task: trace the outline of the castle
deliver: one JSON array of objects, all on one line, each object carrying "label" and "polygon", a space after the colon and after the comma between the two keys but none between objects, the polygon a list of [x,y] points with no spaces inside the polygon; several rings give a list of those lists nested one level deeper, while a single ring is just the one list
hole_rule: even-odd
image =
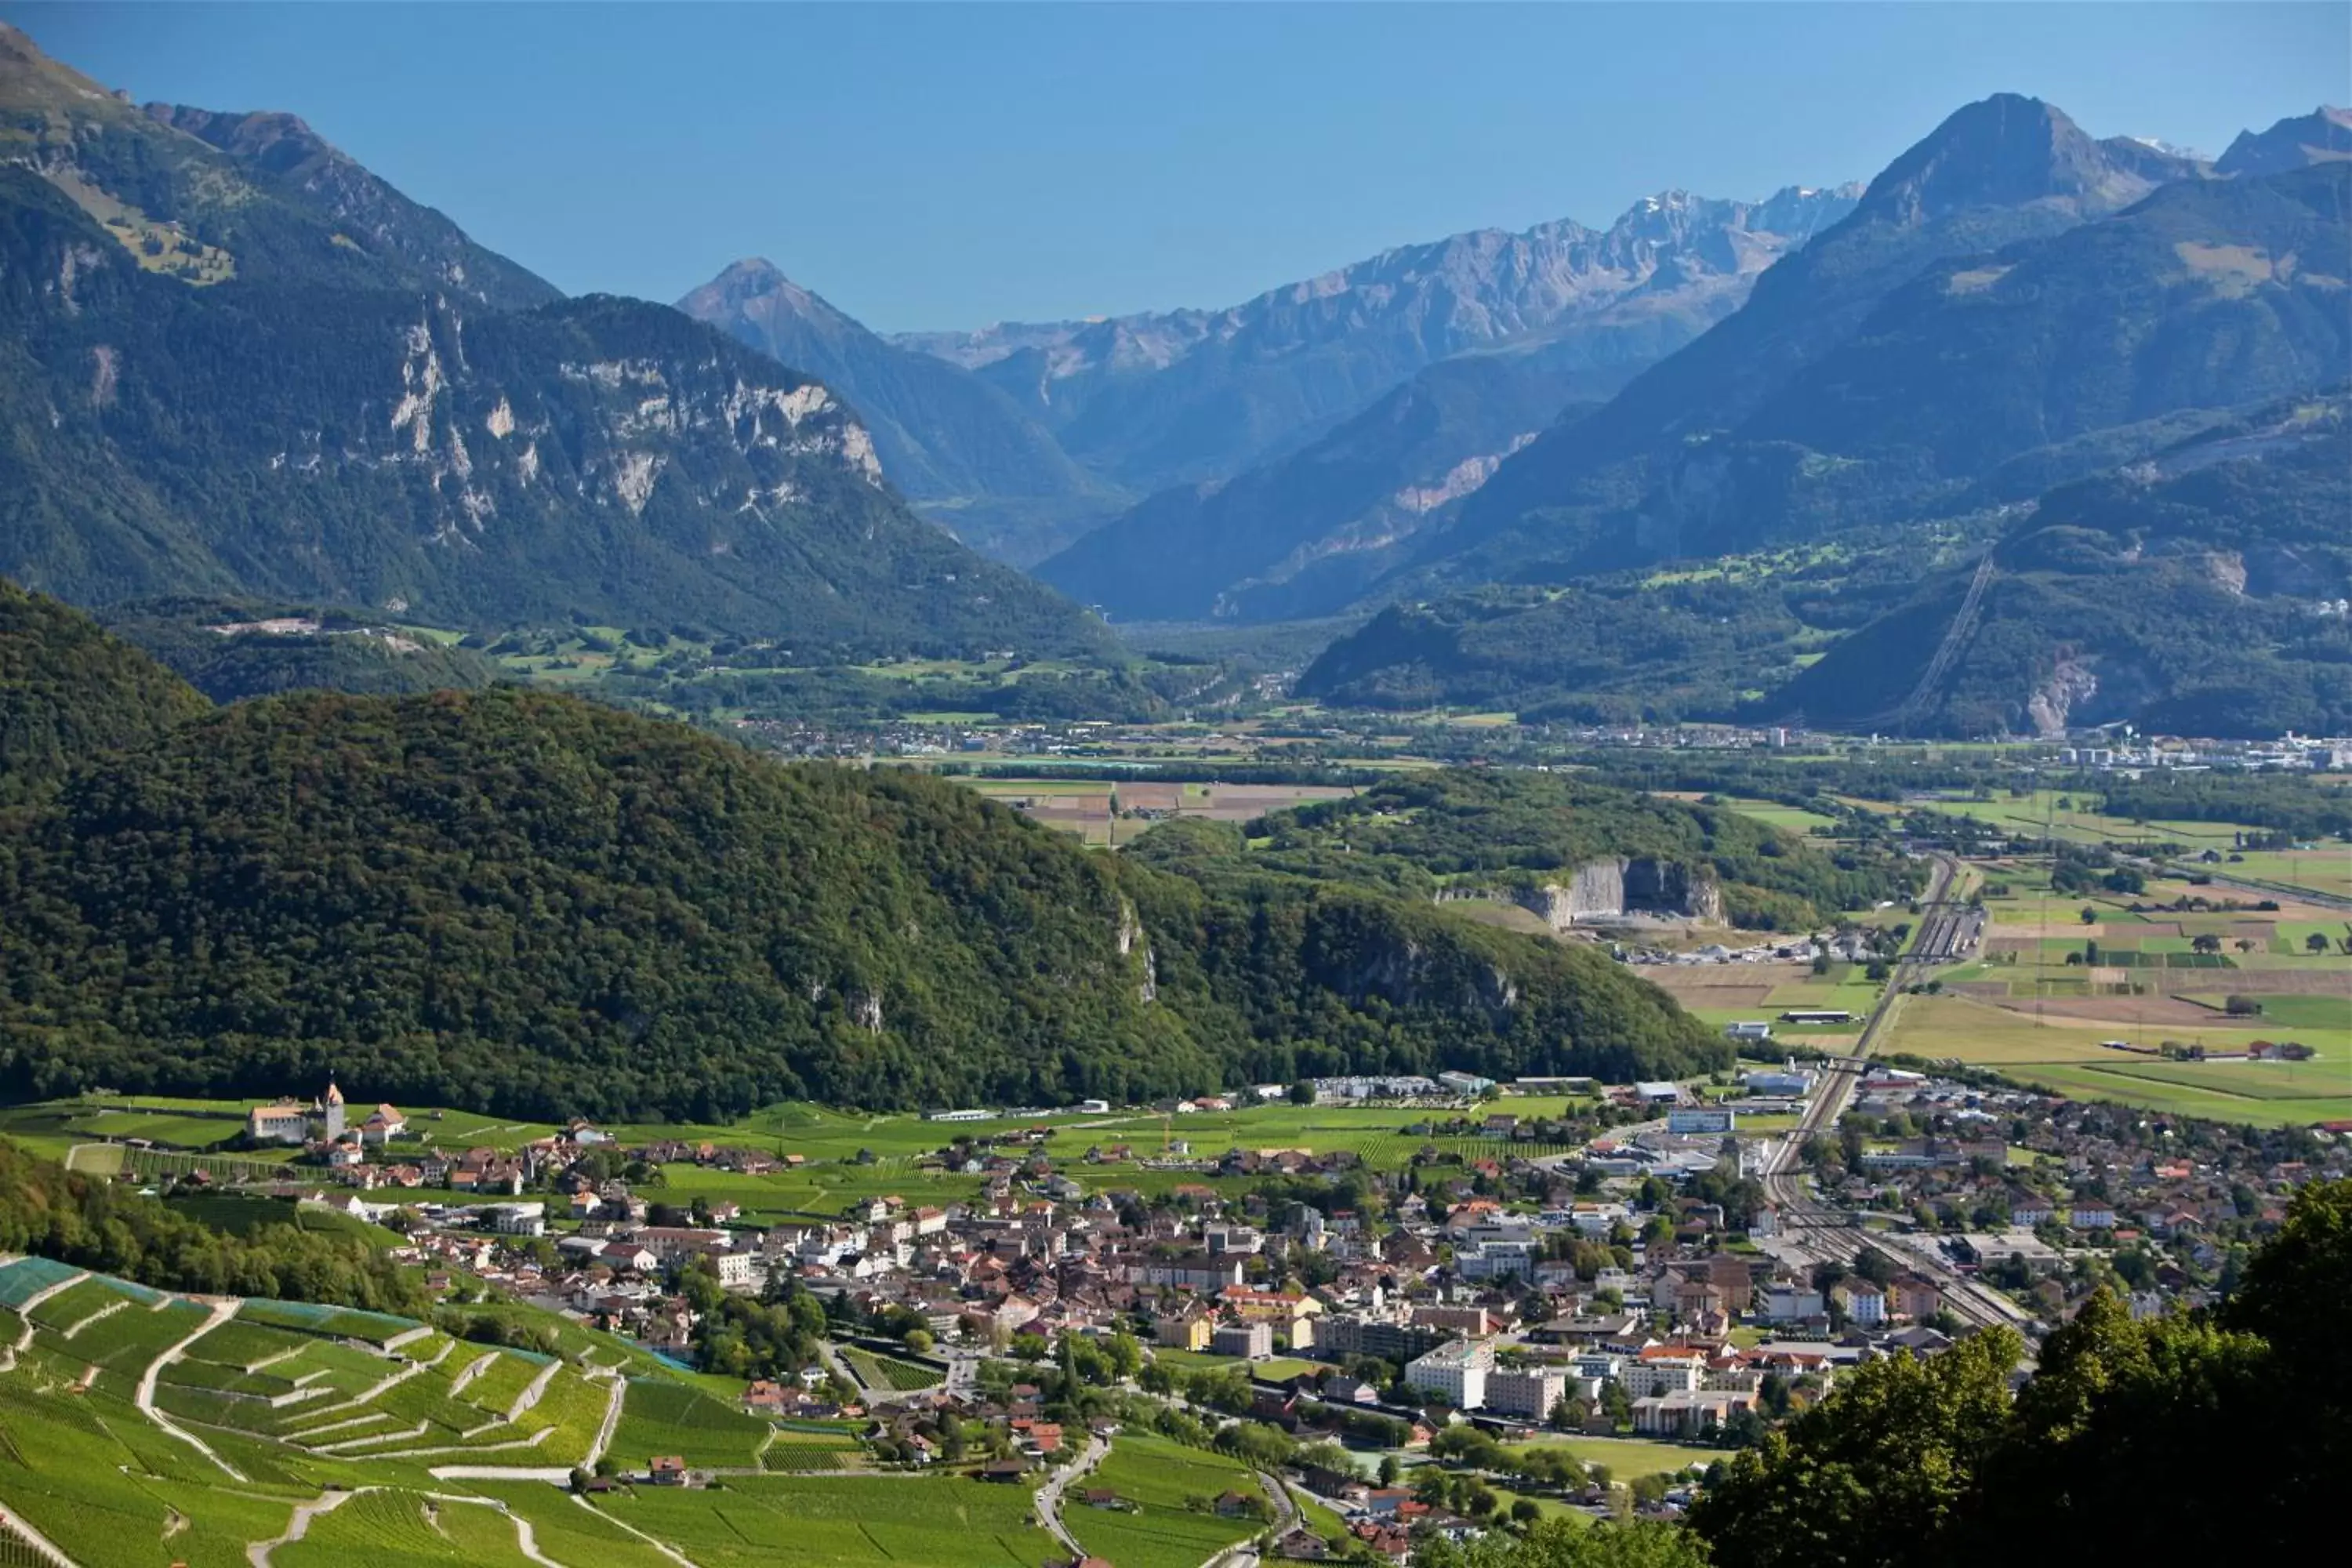
[{"label": "castle", "polygon": [[[346,1103],[342,1093],[331,1079],[322,1096],[307,1106],[290,1097],[250,1110],[247,1121],[247,1133],[256,1141],[291,1143],[308,1143],[314,1136],[327,1143],[341,1142],[347,1136]],[[377,1142],[404,1129],[405,1120],[390,1105],[383,1105],[371,1115],[361,1135]]]}]

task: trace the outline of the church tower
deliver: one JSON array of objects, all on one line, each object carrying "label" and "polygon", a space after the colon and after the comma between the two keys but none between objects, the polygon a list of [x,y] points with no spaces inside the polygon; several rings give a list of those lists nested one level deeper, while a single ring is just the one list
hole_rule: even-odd
[{"label": "church tower", "polygon": [[341,1140],[345,1130],[345,1104],[343,1095],[331,1079],[324,1099],[324,1124],[326,1140],[331,1142]]}]

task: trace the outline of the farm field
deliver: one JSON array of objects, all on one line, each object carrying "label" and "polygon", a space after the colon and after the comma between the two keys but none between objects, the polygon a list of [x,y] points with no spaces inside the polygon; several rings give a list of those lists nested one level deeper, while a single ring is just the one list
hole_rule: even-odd
[{"label": "farm field", "polygon": [[[1352,1153],[1372,1170],[1396,1170],[1426,1147],[1468,1160],[1562,1152],[1562,1146],[1496,1137],[1433,1137],[1403,1131],[1433,1118],[1504,1113],[1525,1119],[1558,1113],[1570,1102],[1561,1096],[1501,1096],[1472,1110],[1348,1105],[1303,1107],[1279,1102],[1169,1117],[1133,1109],[1096,1115],[1037,1112],[943,1122],[908,1114],[865,1115],[789,1102],[765,1108],[731,1125],[681,1124],[613,1125],[604,1131],[625,1146],[662,1141],[751,1150],[779,1161],[778,1170],[754,1174],[677,1161],[660,1166],[660,1201],[732,1203],[751,1221],[839,1215],[851,1203],[887,1196],[929,1205],[965,1200],[978,1193],[982,1178],[945,1170],[936,1156],[956,1141],[1042,1129],[1055,1163],[1091,1190],[1130,1189],[1153,1196],[1192,1183],[1225,1191],[1249,1181],[1181,1168],[1145,1168],[1180,1140],[1188,1161],[1213,1160],[1232,1149]],[[289,1217],[307,1226],[362,1229],[362,1222],[320,1210],[223,1195],[197,1200],[223,1218],[252,1223]],[[491,1148],[547,1135],[554,1130],[524,1123],[499,1123],[411,1107],[412,1125],[455,1129]],[[0,1133],[15,1136],[17,1128],[54,1129],[103,1104],[82,1099],[0,1110]],[[1848,1005],[1869,988],[1791,974],[1769,1005]],[[82,1147],[82,1166],[96,1153],[151,1162],[215,1158],[104,1145]],[[36,1131],[26,1141],[57,1156],[79,1141],[72,1134]],[[1127,1157],[1087,1163],[1086,1152],[1122,1145]],[[614,1342],[604,1365],[639,1357]],[[241,1109],[239,1101],[197,1101],[191,1109]],[[419,1191],[416,1201],[434,1201],[439,1194]]]},{"label": "farm field", "polygon": [[903,1392],[933,1387],[944,1381],[944,1374],[936,1369],[909,1361],[857,1349],[843,1351],[843,1357],[867,1386]]},{"label": "farm field", "polygon": [[772,1430],[770,1425],[699,1391],[668,1381],[641,1377],[629,1380],[620,1421],[608,1453],[625,1469],[641,1472],[657,1455],[680,1457],[690,1469],[757,1468],[761,1452]]},{"label": "farm field", "polygon": [[602,1515],[659,1539],[701,1568],[726,1568],[785,1560],[812,1568],[862,1568],[868,1564],[897,1563],[910,1568],[1034,1568],[1053,1555],[1055,1542],[1034,1521],[1031,1489],[945,1477],[778,1477],[729,1480],[724,1489],[645,1488],[595,1502]]},{"label": "farm field", "polygon": [[[1833,829],[1839,826],[1836,818],[1806,808],[1746,797],[1721,795],[1716,797],[1726,807],[1751,818],[1803,837],[1817,829]],[[1655,791],[1663,798],[1696,803],[1705,797],[1705,792],[1686,791]]]},{"label": "farm field", "polygon": [[2217,875],[2243,877],[2251,879],[2307,889],[2337,898],[2352,898],[2352,846],[2337,845],[2306,850],[2244,851],[2237,858],[2210,868]]},{"label": "farm field", "polygon": [[2039,1021],[2026,1014],[1961,996],[1907,997],[1880,1051],[1983,1067],[2078,1098],[2114,1100],[2159,1110],[2258,1125],[2292,1125],[2352,1118],[2352,1029],[2295,1031],[2320,1053],[2304,1063],[2179,1062],[2101,1047],[2102,1039],[2130,1038],[2146,1045],[2163,1037],[2194,1037],[2210,1049],[2242,1049],[2254,1039],[2276,1037],[2277,1028],[2130,1026],[2128,1010],[2135,998],[2108,998],[2123,1021],[2056,1016]]},{"label": "farm field", "polygon": [[1044,775],[1034,778],[952,776],[960,783],[1058,829],[1076,833],[1091,845],[1114,847],[1137,837],[1158,819],[1186,816],[1242,823],[1269,812],[1354,793],[1345,786],[1162,782],[1139,770],[1136,777],[1110,781]]},{"label": "farm field", "polygon": [[1694,1464],[1706,1465],[1718,1460],[1722,1450],[1685,1447],[1635,1438],[1620,1438],[1602,1436],[1546,1436],[1515,1447],[1564,1449],[1584,1464],[1607,1466],[1613,1482],[1622,1483],[1645,1475],[1675,1473]]},{"label": "farm field", "polygon": [[[542,1483],[436,1478],[427,1467],[457,1462],[559,1469],[581,1462],[607,1408],[611,1383],[524,1352],[464,1343],[403,1320],[288,1302],[249,1301],[187,1342],[181,1359],[158,1368],[156,1407],[214,1450],[212,1458],[135,1406],[131,1394],[157,1357],[208,1321],[205,1306],[34,1258],[0,1263],[0,1302],[34,1302],[27,1320],[0,1306],[0,1342],[27,1342],[0,1379],[0,1503],[56,1541],[80,1568],[242,1568],[251,1545],[284,1535],[297,1506],[345,1493],[271,1560],[279,1568],[354,1562],[409,1568],[445,1563],[522,1564],[513,1514],[534,1521],[541,1551],[568,1568],[653,1568],[677,1561]],[[725,1510],[698,1521],[742,1545],[744,1523],[766,1550],[702,1557],[697,1562],[777,1561],[777,1542],[814,1563],[1023,1564],[1042,1561],[1050,1543],[1028,1526],[1028,1493],[970,1481],[760,1474],[763,1445],[815,1471],[856,1463],[864,1451],[848,1427],[790,1431],[748,1416],[686,1379],[634,1381],[612,1453],[625,1472],[656,1453],[682,1453],[696,1466],[740,1465],[751,1472],[729,1479]],[[508,1414],[526,1386],[541,1389],[537,1405],[510,1422]],[[599,1340],[583,1338],[576,1353],[595,1354]],[[974,1538],[997,1544],[973,1556]]]},{"label": "farm field", "polygon": [[1263,1497],[1253,1472],[1236,1460],[1155,1436],[1121,1435],[1107,1458],[1077,1490],[1108,1489],[1132,1506],[1132,1511],[1094,1508],[1072,1497],[1064,1506],[1064,1524],[1090,1552],[1122,1568],[1196,1568],[1224,1547],[1255,1534],[1262,1525],[1253,1517],[1223,1518],[1213,1511],[1213,1500],[1228,1490]]}]

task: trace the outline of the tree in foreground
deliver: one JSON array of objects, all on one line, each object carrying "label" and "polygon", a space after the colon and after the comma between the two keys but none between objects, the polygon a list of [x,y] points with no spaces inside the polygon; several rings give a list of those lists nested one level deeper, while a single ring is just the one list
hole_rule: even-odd
[{"label": "tree in foreground", "polygon": [[2352,1300],[2352,1181],[2306,1187],[2279,1233],[2246,1267],[2242,1289],[2216,1313],[2177,1313],[2140,1322],[2105,1291],[2041,1345],[2037,1373],[2012,1402],[2007,1385],[2021,1343],[2005,1329],[1984,1331],[1927,1363],[1892,1356],[1849,1373],[1833,1396],[1727,1462],[1690,1518],[1722,1568],[1935,1567],[1993,1561],[2030,1542],[2034,1561],[2198,1561],[2326,1538],[2334,1494],[2352,1469],[2352,1345],[2340,1331],[2345,1301]]}]

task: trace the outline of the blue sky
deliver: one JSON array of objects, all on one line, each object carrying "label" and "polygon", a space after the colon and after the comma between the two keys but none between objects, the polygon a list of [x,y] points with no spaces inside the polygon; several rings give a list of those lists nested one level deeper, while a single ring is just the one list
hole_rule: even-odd
[{"label": "blue sky", "polygon": [[2352,6],[2327,5],[47,5],[0,0],[3,16],[53,54],[140,99],[292,111],[406,192],[566,289],[674,299],[737,257],[761,254],[876,328],[946,327],[1233,301],[1400,243],[1568,216],[1597,226],[1662,187],[1734,196],[1870,175],[1960,103],[2004,89],[2047,98],[2097,134],[2150,134],[2216,153],[2239,129],[2352,97]]}]

